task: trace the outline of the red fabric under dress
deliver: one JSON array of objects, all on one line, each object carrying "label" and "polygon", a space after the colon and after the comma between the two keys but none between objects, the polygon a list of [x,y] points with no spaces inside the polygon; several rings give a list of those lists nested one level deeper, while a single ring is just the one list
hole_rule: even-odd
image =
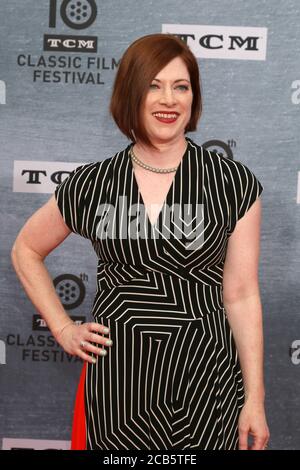
[{"label": "red fabric under dress", "polygon": [[71,450],[86,450],[86,433],[85,410],[84,389],[85,385],[86,363],[84,363],[80,378],[76,395],[74,410],[73,422],[72,431]]}]

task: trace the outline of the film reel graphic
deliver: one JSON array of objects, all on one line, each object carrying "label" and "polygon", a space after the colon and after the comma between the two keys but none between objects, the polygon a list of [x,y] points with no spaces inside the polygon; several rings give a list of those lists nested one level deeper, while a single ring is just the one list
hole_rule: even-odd
[{"label": "film reel graphic", "polygon": [[[79,30],[87,28],[95,21],[97,14],[97,6],[95,0],[63,0],[61,4],[60,11],[60,15],[63,22],[70,28]],[[57,0],[50,0],[50,4],[49,27],[56,28],[57,4]]]},{"label": "film reel graphic", "polygon": [[56,277],[53,281],[54,286],[59,297],[63,305],[66,310],[73,309],[79,306],[84,301],[86,291],[85,286],[82,280],[78,277],[74,275],[70,274],[63,274]]}]

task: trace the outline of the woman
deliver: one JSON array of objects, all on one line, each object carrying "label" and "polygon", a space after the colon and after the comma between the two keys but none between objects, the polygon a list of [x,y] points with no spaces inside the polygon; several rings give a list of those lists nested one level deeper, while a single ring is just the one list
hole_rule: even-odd
[{"label": "woman", "polygon": [[[88,163],[77,168],[58,186],[50,200],[29,219],[16,239],[12,253],[13,264],[30,298],[45,319],[56,339],[67,352],[81,357],[86,363],[84,386],[85,391],[86,449],[265,449],[269,437],[264,408],[262,317],[258,280],[259,239],[262,185],[246,165],[205,149],[184,136],[195,129],[202,109],[198,65],[189,48],[178,39],[169,35],[157,34],[143,37],[133,43],[124,54],[117,73],[111,101],[111,112],[120,130],[133,141],[121,152],[100,162]],[[44,258],[72,232],[91,240],[98,257],[97,290],[92,311],[95,322],[77,326],[71,321],[62,306],[43,262]],[[247,441],[250,435],[254,438],[253,445]],[[42,231],[48,225],[47,235]]]}]

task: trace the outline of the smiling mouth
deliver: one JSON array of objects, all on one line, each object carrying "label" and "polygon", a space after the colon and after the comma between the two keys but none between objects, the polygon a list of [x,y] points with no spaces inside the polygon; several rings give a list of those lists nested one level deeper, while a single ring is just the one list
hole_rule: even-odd
[{"label": "smiling mouth", "polygon": [[153,113],[153,116],[159,121],[165,123],[172,123],[176,121],[179,116],[179,114],[177,113],[166,113],[156,112],[158,113]]}]

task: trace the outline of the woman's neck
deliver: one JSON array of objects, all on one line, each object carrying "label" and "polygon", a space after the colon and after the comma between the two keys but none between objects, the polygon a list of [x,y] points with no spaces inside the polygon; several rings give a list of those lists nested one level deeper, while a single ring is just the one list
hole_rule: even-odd
[{"label": "woman's neck", "polygon": [[141,142],[137,141],[133,148],[135,155],[145,163],[151,166],[164,168],[176,166],[180,161],[182,157],[185,152],[187,146],[187,142],[184,136],[183,137],[174,141],[170,142],[155,143],[156,148],[152,148],[145,145]]}]

